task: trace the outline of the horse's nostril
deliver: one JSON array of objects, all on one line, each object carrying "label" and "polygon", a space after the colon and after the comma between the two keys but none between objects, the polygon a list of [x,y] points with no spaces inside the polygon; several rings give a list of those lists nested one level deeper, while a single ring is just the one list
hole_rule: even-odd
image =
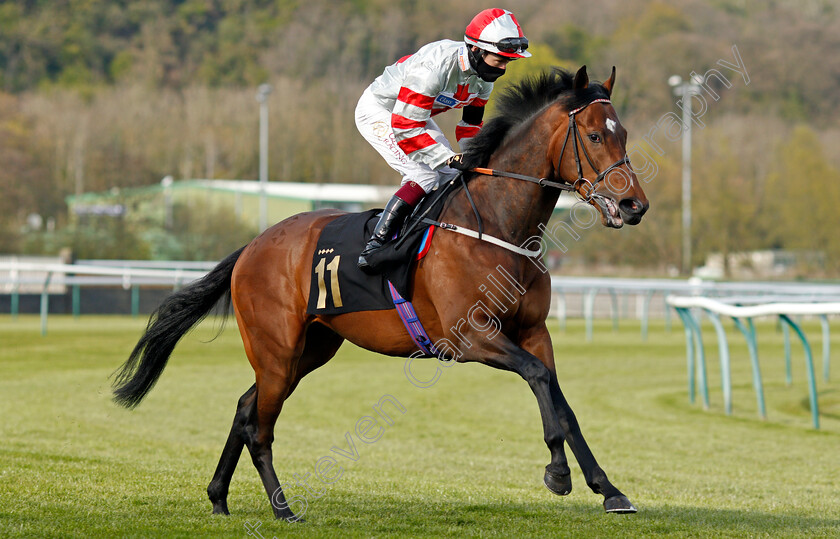
[{"label": "horse's nostril", "polygon": [[647,209],[647,205],[635,198],[624,198],[619,203],[619,208],[624,212],[629,215],[640,216],[644,214]]},{"label": "horse's nostril", "polygon": [[629,199],[624,199],[619,202],[619,207],[626,212],[631,213],[638,213],[640,206],[635,200]]}]

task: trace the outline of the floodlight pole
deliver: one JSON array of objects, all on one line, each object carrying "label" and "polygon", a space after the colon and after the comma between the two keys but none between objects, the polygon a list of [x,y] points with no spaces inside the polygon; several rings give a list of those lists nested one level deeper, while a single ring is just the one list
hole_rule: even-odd
[{"label": "floodlight pole", "polygon": [[171,230],[173,227],[173,211],[172,190],[172,186],[174,182],[173,176],[167,175],[161,180],[164,196],[164,225],[167,230]]},{"label": "floodlight pole", "polygon": [[268,84],[261,84],[258,88],[256,99],[260,105],[260,118],[259,137],[260,141],[259,174],[260,189],[259,222],[259,227],[260,233],[268,228],[266,188],[268,179],[268,104],[267,99],[273,88]]},{"label": "floodlight pole", "polygon": [[691,155],[692,133],[692,96],[700,94],[701,87],[697,80],[685,81],[678,75],[674,75],[669,78],[668,82],[676,96],[682,97],[682,121],[685,131],[682,137],[682,273],[691,275],[692,265],[691,228],[692,224],[691,205]]}]

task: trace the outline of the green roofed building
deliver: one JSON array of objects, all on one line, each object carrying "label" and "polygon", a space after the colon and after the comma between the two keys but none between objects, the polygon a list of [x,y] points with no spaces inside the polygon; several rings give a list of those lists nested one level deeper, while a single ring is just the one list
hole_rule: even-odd
[{"label": "green roofed building", "polygon": [[[174,205],[208,207],[229,209],[246,224],[255,228],[258,226],[261,189],[261,182],[249,180],[220,180],[196,179],[173,181],[168,176],[158,185],[135,188],[114,188],[108,191],[68,196],[66,199],[71,219],[82,220],[89,216],[103,216],[122,217],[128,221],[166,224]],[[327,183],[269,182],[265,185],[265,194],[267,201],[267,221],[269,226],[297,213],[323,208],[337,208],[349,211],[359,211],[384,205],[397,188],[392,186]],[[567,210],[576,199],[563,195],[557,203],[557,210]]]},{"label": "green roofed building", "polygon": [[[225,208],[231,211],[246,224],[256,228],[258,224],[261,189],[260,182],[248,180],[215,180],[197,179],[173,181],[168,176],[158,185],[135,188],[114,188],[109,191],[71,195],[66,198],[71,219],[82,220],[89,216],[104,216],[121,217],[132,222],[158,222],[164,225],[171,216],[172,206],[177,205]],[[283,182],[268,182],[265,186],[268,223],[273,224],[297,213],[323,208],[337,208],[349,211],[358,211],[383,205],[394,191],[394,187],[387,186]]]}]

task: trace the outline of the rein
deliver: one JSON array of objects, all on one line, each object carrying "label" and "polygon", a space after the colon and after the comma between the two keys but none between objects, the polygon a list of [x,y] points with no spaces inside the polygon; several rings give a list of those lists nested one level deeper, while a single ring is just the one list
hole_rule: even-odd
[{"label": "rein", "polygon": [[[549,187],[564,191],[575,192],[583,201],[588,202],[598,195],[595,191],[596,187],[612,170],[631,162],[626,155],[600,173],[588,153],[576,121],[576,115],[593,103],[611,103],[609,99],[599,98],[569,112],[569,124],[558,159],[556,174],[560,178],[560,167],[570,135],[573,142],[573,149],[578,175],[577,179],[571,184],[510,172],[480,167],[469,169],[469,171],[484,175],[509,178],[535,183],[543,187]],[[416,225],[421,222],[486,241],[521,255],[533,258],[542,254],[540,249],[528,250],[492,236],[483,233],[483,225],[479,213],[471,196],[465,179],[461,173],[460,178],[470,204],[476,217],[479,231],[475,231],[467,228],[426,218],[426,212],[417,219],[408,230],[413,230]],[[597,175],[593,183],[584,177],[580,156],[581,148],[586,159]],[[584,195],[578,191],[578,186],[584,183],[589,185],[588,192]],[[400,239],[405,240],[407,234]]]},{"label": "rein", "polygon": [[[582,200],[588,202],[596,195],[595,188],[613,170],[625,164],[630,164],[629,158],[625,156],[608,167],[602,172],[598,172],[598,169],[588,154],[576,122],[576,115],[593,103],[604,103],[611,104],[610,100],[601,98],[593,101],[569,112],[569,123],[558,160],[556,174],[560,177],[560,167],[567,143],[572,135],[574,156],[578,173],[577,179],[571,184],[504,171],[478,167],[470,169],[471,172],[490,176],[503,177],[532,182],[544,187],[549,187],[564,191],[574,192],[580,196]],[[584,177],[580,157],[579,148],[583,150],[584,155],[591,168],[596,172],[597,176],[594,183]],[[583,183],[590,185],[588,191],[585,196],[576,189]]]}]

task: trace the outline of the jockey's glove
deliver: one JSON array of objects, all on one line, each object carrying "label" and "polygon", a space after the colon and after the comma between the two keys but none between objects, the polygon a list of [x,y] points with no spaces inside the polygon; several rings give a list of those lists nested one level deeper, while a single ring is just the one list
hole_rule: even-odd
[{"label": "jockey's glove", "polygon": [[454,169],[462,171],[467,171],[471,169],[468,167],[464,164],[463,155],[462,153],[455,153],[447,162],[447,166]]}]

